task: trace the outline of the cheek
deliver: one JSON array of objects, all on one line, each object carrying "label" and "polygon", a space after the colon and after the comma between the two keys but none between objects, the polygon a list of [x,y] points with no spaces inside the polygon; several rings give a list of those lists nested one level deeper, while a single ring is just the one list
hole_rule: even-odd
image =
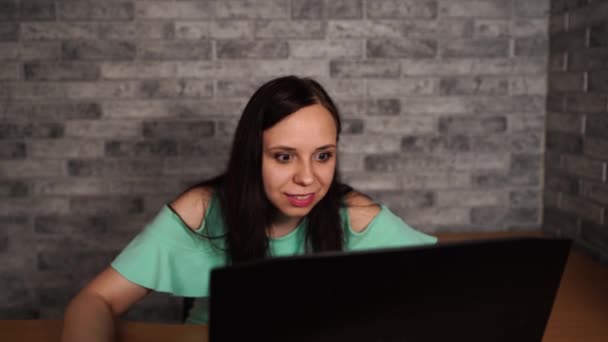
[{"label": "cheek", "polygon": [[263,161],[262,170],[262,176],[264,187],[267,193],[279,190],[284,183],[289,179],[289,172],[287,168],[283,167],[277,167],[276,165],[272,165],[272,161]]}]

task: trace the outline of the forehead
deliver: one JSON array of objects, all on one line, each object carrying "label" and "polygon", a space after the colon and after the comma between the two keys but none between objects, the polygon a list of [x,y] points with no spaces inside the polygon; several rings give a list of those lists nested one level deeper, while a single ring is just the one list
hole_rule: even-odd
[{"label": "forehead", "polygon": [[270,128],[264,131],[263,136],[264,148],[271,148],[277,145],[287,146],[294,148],[306,148],[310,147],[315,148],[329,144],[335,144],[337,140],[337,128],[334,119],[329,111],[324,106],[317,104],[305,107],[286,117]]}]

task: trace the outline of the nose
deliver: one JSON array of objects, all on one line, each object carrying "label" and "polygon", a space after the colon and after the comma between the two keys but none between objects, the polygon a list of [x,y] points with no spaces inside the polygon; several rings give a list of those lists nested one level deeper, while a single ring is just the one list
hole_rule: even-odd
[{"label": "nose", "polygon": [[299,185],[307,186],[313,183],[314,179],[314,175],[311,163],[306,161],[299,163],[296,171],[294,175],[294,182]]}]

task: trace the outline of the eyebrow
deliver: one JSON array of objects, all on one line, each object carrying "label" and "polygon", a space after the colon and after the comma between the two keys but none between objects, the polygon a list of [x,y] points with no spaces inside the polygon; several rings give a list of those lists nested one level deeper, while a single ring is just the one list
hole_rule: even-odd
[{"label": "eyebrow", "polygon": [[[281,145],[277,146],[273,146],[268,148],[268,150],[275,150],[277,149],[289,151],[296,151],[296,149],[292,147]],[[326,149],[331,148],[336,148],[338,147],[334,144],[327,144],[329,145],[324,145],[315,149],[317,151]]]}]

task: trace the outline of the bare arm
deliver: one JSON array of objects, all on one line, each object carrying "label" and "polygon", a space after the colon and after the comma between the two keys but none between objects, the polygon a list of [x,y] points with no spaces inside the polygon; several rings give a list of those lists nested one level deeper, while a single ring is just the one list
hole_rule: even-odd
[{"label": "bare arm", "polygon": [[66,309],[61,340],[63,342],[88,341],[114,341],[116,333],[116,318],[126,311],[135,303],[151,291],[129,281],[112,268],[108,267],[102,272],[74,297]]}]

